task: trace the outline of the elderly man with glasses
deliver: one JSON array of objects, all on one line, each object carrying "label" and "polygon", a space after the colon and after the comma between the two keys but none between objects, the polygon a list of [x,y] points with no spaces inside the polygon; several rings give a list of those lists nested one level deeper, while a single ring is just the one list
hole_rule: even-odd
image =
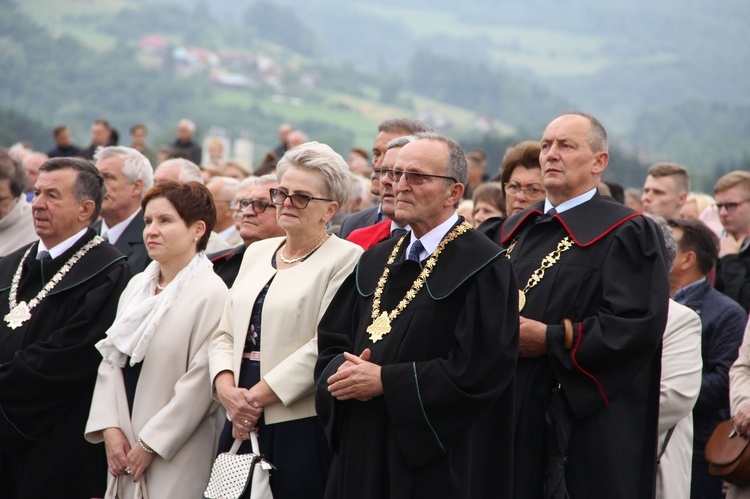
[{"label": "elderly man with glasses", "polygon": [[271,200],[269,190],[278,187],[278,182],[274,173],[257,178],[252,178],[242,181],[238,187],[234,200],[230,207],[235,211],[236,225],[243,243],[231,249],[211,254],[209,258],[214,265],[214,270],[224,281],[227,287],[231,288],[239,271],[246,248],[254,242],[265,239],[284,235],[284,231],[279,226],[276,219],[276,210]]},{"label": "elderly man with glasses", "polygon": [[319,356],[315,371],[317,412],[324,425],[333,456],[326,498],[442,497],[459,498],[511,497],[513,377],[517,354],[518,324],[517,285],[509,263],[499,248],[456,214],[455,206],[462,196],[467,176],[467,159],[459,144],[445,137],[426,132],[402,147],[386,177],[393,179],[396,219],[411,226],[411,233],[391,238],[368,249],[332,301],[318,328]]}]

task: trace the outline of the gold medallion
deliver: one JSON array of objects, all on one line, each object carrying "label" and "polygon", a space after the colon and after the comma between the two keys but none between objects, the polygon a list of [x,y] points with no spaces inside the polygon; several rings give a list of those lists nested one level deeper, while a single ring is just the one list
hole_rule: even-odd
[{"label": "gold medallion", "polygon": [[424,267],[410,288],[399,302],[396,308],[390,312],[380,311],[381,298],[389,277],[389,265],[393,264],[403,242],[407,239],[408,235],[402,236],[393,249],[375,289],[373,297],[371,315],[373,322],[366,330],[370,334],[369,338],[374,343],[380,340],[391,331],[391,324],[410,303],[416,297],[437,264],[438,258],[447,245],[458,237],[471,229],[471,225],[464,221],[450,232],[440,243],[436,249],[429,257]]},{"label": "gold medallion", "polygon": [[31,318],[29,307],[25,301],[22,301],[15,306],[15,307],[11,309],[9,313],[5,315],[4,319],[8,325],[11,329],[15,329],[21,326],[25,322]]},{"label": "gold medallion", "polygon": [[518,308],[519,312],[523,310],[524,307],[526,302],[526,298],[525,294],[523,290],[519,290],[518,303]]},{"label": "gold medallion", "polygon": [[373,322],[366,330],[370,335],[370,340],[375,343],[383,338],[383,336],[387,334],[391,331],[390,320],[387,313],[384,312],[373,321]]}]

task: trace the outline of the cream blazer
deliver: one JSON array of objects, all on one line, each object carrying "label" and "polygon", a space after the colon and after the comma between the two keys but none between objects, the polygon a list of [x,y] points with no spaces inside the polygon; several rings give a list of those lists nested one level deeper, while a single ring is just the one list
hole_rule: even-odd
[{"label": "cream blazer", "polygon": [[670,299],[668,318],[663,338],[662,365],[660,396],[659,432],[657,452],[660,452],[669,429],[675,427],[657,470],[656,499],[690,498],[693,446],[693,422],[692,411],[699,395],[702,377],[701,334],[702,328],[700,318],[693,310]]},{"label": "cream blazer", "polygon": [[254,242],[247,248],[237,277],[227,300],[219,327],[213,335],[209,349],[209,366],[212,383],[220,372],[227,370],[234,372],[235,385],[238,383],[241,361],[253,306],[258,295],[268,282],[273,277],[263,305],[261,324],[261,376],[280,399],[281,403],[264,408],[265,423],[271,424],[315,416],[313,369],[318,356],[317,327],[319,322],[338,289],[354,268],[363,250],[357,245],[332,236],[305,261],[289,269],[277,270],[271,264],[273,254],[284,240],[283,236]]},{"label": "cream blazer", "polygon": [[[122,369],[104,361],[100,365],[84,438],[93,443],[103,442],[103,430],[112,427],[120,427],[132,446],[137,446],[138,436],[158,454],[146,472],[145,483],[151,498],[201,497],[207,484],[224,418],[224,410],[210,397],[207,349],[210,337],[218,325],[228,292],[224,283],[209,267],[200,271],[164,315],[144,358],[133,404],[132,419],[129,415]],[[133,497],[134,485],[131,478],[125,477],[124,497]],[[121,296],[120,307],[125,301],[141,274],[135,276]]]},{"label": "cream blazer", "polygon": [[[730,397],[731,413],[733,417],[741,406],[750,403],[750,322],[748,322],[745,330],[742,344],[739,350],[739,354],[737,359],[730,369],[729,373],[730,385]],[[750,499],[750,486],[739,487],[741,486],[730,485],[727,495],[727,499]]]}]

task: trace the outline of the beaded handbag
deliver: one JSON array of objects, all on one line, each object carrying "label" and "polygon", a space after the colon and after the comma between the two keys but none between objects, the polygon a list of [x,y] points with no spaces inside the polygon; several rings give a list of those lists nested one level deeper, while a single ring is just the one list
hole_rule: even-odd
[{"label": "beaded handbag", "polygon": [[270,472],[274,467],[260,455],[257,437],[254,432],[250,432],[250,438],[253,452],[249,454],[236,454],[242,442],[237,438],[229,452],[221,453],[216,459],[213,465],[208,485],[204,493],[204,499],[273,499],[270,484]]}]

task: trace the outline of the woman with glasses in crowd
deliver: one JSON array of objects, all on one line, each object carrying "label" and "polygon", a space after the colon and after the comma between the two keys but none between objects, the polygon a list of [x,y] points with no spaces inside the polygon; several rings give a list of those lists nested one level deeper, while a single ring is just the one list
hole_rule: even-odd
[{"label": "woman with glasses in crowd", "polygon": [[143,272],[133,277],[120,297],[116,319],[107,332],[107,337],[96,345],[103,358],[99,368],[85,438],[93,443],[104,441],[110,475],[107,497],[149,497],[158,498],[201,497],[208,481],[214,455],[213,451],[223,420],[219,405],[211,398],[208,382],[208,347],[211,335],[218,325],[228,289],[215,273],[204,251],[216,219],[215,204],[207,188],[195,182],[164,181],[148,191],[142,202],[145,225],[143,237],[151,262]]},{"label": "woman with glasses in crowd", "polygon": [[[539,158],[541,147],[538,141],[524,141],[508,149],[501,164],[501,182],[505,196],[505,211],[508,217],[524,210],[545,198],[546,194],[542,179],[542,173]],[[499,241],[499,230],[506,217],[500,216],[487,219],[477,228],[495,241]]]},{"label": "woman with glasses in crowd", "polygon": [[271,486],[275,499],[294,498],[319,498],[323,496],[330,459],[330,455],[322,426],[315,414],[313,370],[317,357],[317,324],[343,280],[351,273],[362,251],[359,246],[326,233],[326,226],[340,206],[346,202],[350,179],[346,162],[328,146],[309,141],[288,151],[277,165],[279,187],[270,190],[271,200],[275,204],[278,223],[287,235],[254,242],[247,249],[238,275],[227,301],[219,328],[213,336],[209,350],[209,369],[215,395],[227,411],[227,420],[219,444],[219,452],[227,451],[236,439],[243,440],[239,453],[251,452],[249,433],[257,429],[260,450],[276,468],[271,477]]}]

